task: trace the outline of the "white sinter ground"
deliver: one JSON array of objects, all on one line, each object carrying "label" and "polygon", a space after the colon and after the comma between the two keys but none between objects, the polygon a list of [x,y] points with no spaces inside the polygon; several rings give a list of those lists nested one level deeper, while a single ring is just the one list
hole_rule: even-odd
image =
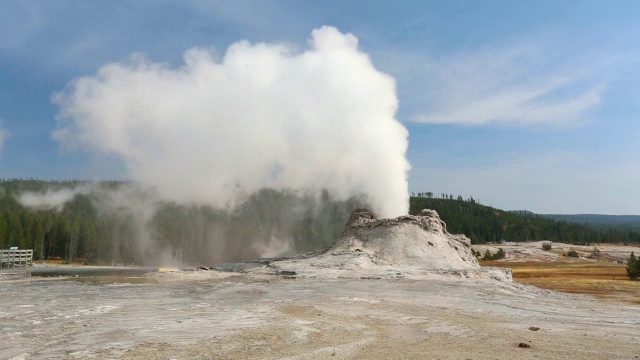
[{"label": "white sinter ground", "polygon": [[286,260],[271,260],[238,266],[238,272],[202,271],[154,272],[145,276],[36,278],[0,281],[0,293],[5,294],[0,311],[0,359],[86,358],[163,359],[402,359],[541,359],[637,359],[640,354],[637,336],[640,325],[640,309],[637,305],[549,291],[512,282],[508,271],[480,269],[474,258],[469,258],[469,247],[464,237],[448,234],[443,223],[430,211],[422,216],[380,220],[362,212],[354,214],[342,237],[329,249],[320,253]]}]

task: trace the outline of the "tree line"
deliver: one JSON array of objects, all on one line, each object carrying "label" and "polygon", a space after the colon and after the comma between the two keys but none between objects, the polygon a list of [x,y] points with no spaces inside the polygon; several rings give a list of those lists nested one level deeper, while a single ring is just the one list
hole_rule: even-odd
[{"label": "tree line", "polygon": [[[39,193],[71,188],[88,183],[77,181],[53,182],[29,179],[29,180],[0,180],[0,249],[15,246],[34,250],[34,259],[62,259],[68,262],[81,261],[91,264],[154,264],[169,260],[194,265],[209,265],[214,263],[243,261],[267,256],[290,255],[312,251],[329,246],[340,234],[352,210],[364,205],[363,200],[356,198],[340,201],[334,200],[326,191],[319,194],[302,194],[290,191],[265,189],[250,196],[239,206],[231,210],[221,210],[208,206],[161,201],[154,203],[149,216],[140,216],[140,210],[123,205],[106,209],[100,196],[90,193],[76,195],[59,209],[27,209],[16,200],[18,195],[27,191]],[[98,184],[102,190],[117,192],[129,184],[125,182],[111,181]],[[145,194],[133,194],[143,200]]]},{"label": "tree line", "polygon": [[415,215],[423,208],[435,209],[446,223],[450,232],[464,234],[471,239],[473,243],[482,243],[508,241],[519,242],[523,241],[546,240],[578,244],[601,243],[613,242],[618,243],[640,243],[640,231],[632,228],[621,228],[614,226],[594,228],[583,224],[561,220],[555,220],[529,212],[510,212],[483,205],[477,200],[471,197],[466,199],[459,196],[444,194],[438,197],[431,196],[427,193],[417,193],[422,196],[411,197],[410,204],[410,212]]},{"label": "tree line", "polygon": [[[35,259],[62,259],[68,262],[83,261],[92,264],[151,264],[171,259],[194,265],[208,265],[213,263],[243,261],[257,258],[308,252],[330,246],[343,230],[351,211],[366,204],[366,199],[356,198],[340,201],[333,199],[326,191],[319,195],[303,194],[290,191],[265,189],[249,196],[241,205],[231,210],[222,210],[207,206],[161,201],[154,202],[152,211],[141,215],[140,210],[126,205],[105,207],[103,197],[87,191],[77,194],[58,209],[35,208],[30,210],[17,202],[17,196],[26,192],[42,193],[78,187],[89,183],[76,180],[62,181],[46,181],[34,179],[0,179],[0,249],[12,246],[34,250]],[[640,242],[640,233],[632,229],[595,229],[575,223],[554,220],[528,213],[513,213],[482,205],[477,199],[445,194],[418,193],[410,199],[410,212],[414,214],[425,208],[436,210],[447,224],[449,232],[466,234],[474,243],[509,241],[547,240],[581,244],[607,242]],[[102,192],[118,192],[131,184],[120,181],[105,181],[98,184]],[[133,203],[145,202],[145,193],[134,193]]]}]

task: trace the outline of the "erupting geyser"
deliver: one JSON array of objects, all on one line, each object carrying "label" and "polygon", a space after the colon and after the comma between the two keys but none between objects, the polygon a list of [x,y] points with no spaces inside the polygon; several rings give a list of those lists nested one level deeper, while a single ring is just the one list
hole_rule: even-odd
[{"label": "erupting geyser", "polygon": [[398,104],[394,79],[374,67],[368,55],[359,49],[357,37],[326,26],[313,30],[308,49],[300,51],[293,46],[282,43],[271,44],[242,41],[230,45],[223,55],[210,49],[194,48],[185,52],[183,65],[176,67],[152,61],[142,54],[133,55],[129,61],[105,65],[94,75],[76,79],[52,99],[61,107],[58,116],[59,126],[53,137],[67,148],[80,147],[91,152],[119,158],[127,169],[127,176],[143,184],[153,185],[164,198],[183,203],[209,204],[219,208],[232,208],[260,189],[287,189],[317,194],[326,189],[334,199],[343,200],[355,195],[365,195],[373,210],[385,217],[397,216],[408,212],[407,160],[408,132],[395,118]]}]

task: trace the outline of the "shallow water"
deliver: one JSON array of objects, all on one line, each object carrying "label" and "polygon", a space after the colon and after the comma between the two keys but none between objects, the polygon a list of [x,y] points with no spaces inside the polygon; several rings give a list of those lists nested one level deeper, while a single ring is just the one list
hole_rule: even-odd
[{"label": "shallow water", "polygon": [[26,269],[25,272],[31,276],[40,277],[84,277],[107,276],[113,276],[117,277],[128,276],[140,276],[153,271],[157,268],[147,267],[74,267],[68,266],[70,267],[34,267]]}]

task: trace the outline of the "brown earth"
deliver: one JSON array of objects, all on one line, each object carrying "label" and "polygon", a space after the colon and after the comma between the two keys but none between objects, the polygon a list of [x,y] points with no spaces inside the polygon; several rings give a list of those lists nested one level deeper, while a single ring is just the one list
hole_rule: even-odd
[{"label": "brown earth", "polygon": [[[632,281],[628,279],[624,262],[632,250],[640,254],[639,248],[620,244],[598,244],[594,246],[579,246],[560,243],[552,243],[552,251],[542,251],[541,246],[542,242],[531,242],[527,243],[517,243],[473,246],[482,253],[487,250],[494,253],[499,248],[503,248],[508,255],[505,259],[494,261],[480,261],[481,266],[492,266],[510,268],[513,272],[513,279],[518,282],[543,288],[572,293],[592,295],[597,297],[640,304],[640,281]],[[579,258],[573,258],[562,255],[570,249],[575,249],[579,254]],[[591,251],[597,246],[601,253],[600,260],[593,260]]]},{"label": "brown earth", "polygon": [[514,281],[543,288],[573,293],[587,294],[599,297],[631,302],[640,304],[640,281],[632,281],[627,278],[625,265],[602,262],[586,262],[580,263],[558,262],[545,263],[535,262],[525,263],[515,262],[482,261],[480,265],[506,267],[512,269]]}]

